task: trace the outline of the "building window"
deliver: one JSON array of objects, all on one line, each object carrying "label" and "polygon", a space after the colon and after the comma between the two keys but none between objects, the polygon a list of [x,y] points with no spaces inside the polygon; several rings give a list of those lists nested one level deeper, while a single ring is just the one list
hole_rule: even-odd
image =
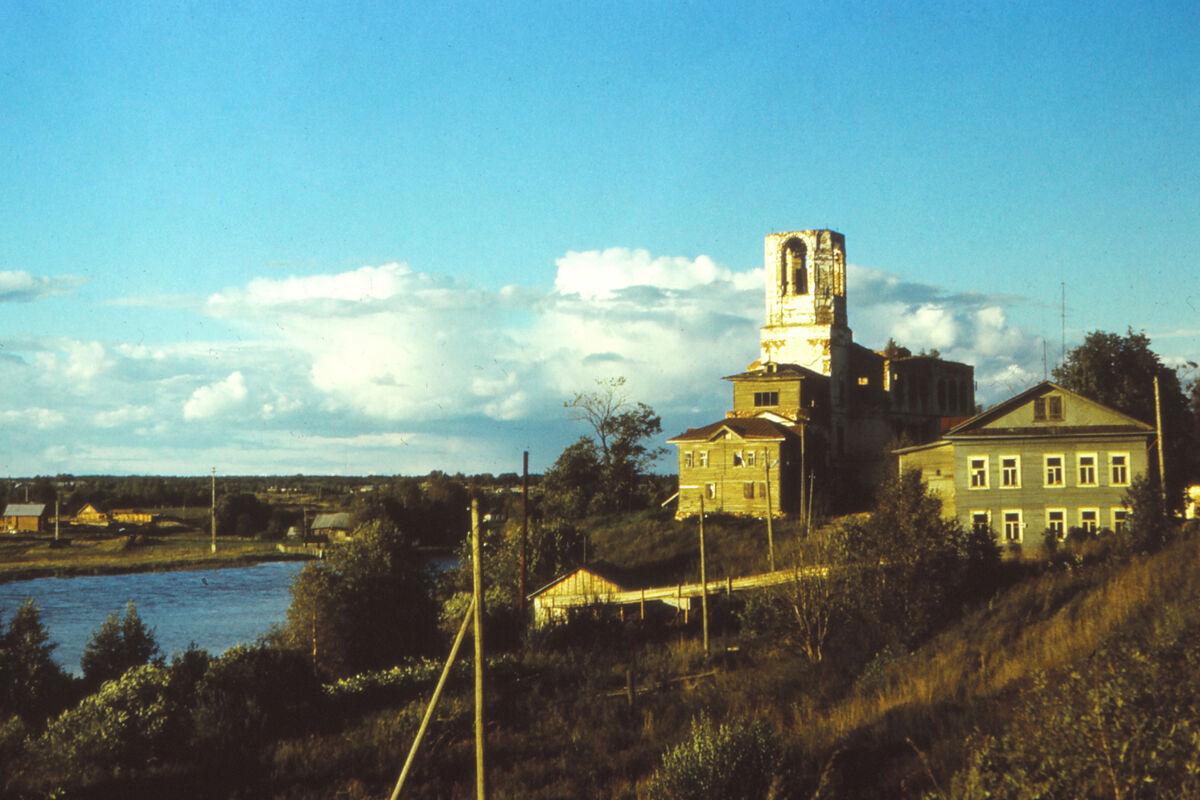
[{"label": "building window", "polygon": [[746,467],[754,467],[756,463],[756,455],[755,451],[748,451],[744,453],[744,463]]},{"label": "building window", "polygon": [[1022,512],[1018,510],[1003,511],[1004,529],[1005,542],[1020,542],[1022,538]]},{"label": "building window", "polygon": [[1127,528],[1129,511],[1125,508],[1114,508],[1112,511],[1112,528],[1115,533],[1123,533]]},{"label": "building window", "polygon": [[1020,461],[1019,456],[1001,456],[1001,488],[1020,488]]},{"label": "building window", "polygon": [[732,463],[734,467],[739,467],[743,466],[743,455],[741,451],[734,451],[732,458]]},{"label": "building window", "polygon": [[982,534],[990,532],[990,512],[986,511],[971,511],[971,520],[972,530],[977,534]]},{"label": "building window", "polygon": [[1093,486],[1097,485],[1096,467],[1096,454],[1080,454],[1078,457],[1078,484],[1081,486]]},{"label": "building window", "polygon": [[1123,453],[1119,454],[1109,454],[1111,480],[1111,484],[1115,486],[1129,486],[1128,467],[1128,455]]},{"label": "building window", "polygon": [[708,499],[716,499],[716,483],[705,483],[705,494]]},{"label": "building window", "polygon": [[1045,455],[1045,486],[1050,487],[1061,487],[1065,485],[1064,474],[1064,457],[1061,455]]},{"label": "building window", "polygon": [[987,457],[971,457],[969,461],[970,489],[986,489],[988,484],[987,481]]},{"label": "building window", "polygon": [[698,463],[699,467],[704,468],[708,467],[708,451],[704,450],[698,451]]},{"label": "building window", "polygon": [[754,392],[754,404],[756,407],[777,406],[779,403],[779,395],[778,391]]},{"label": "building window", "polygon": [[694,455],[692,451],[686,451],[683,455],[683,464],[685,468],[692,468],[694,465]]},{"label": "building window", "polygon": [[1047,509],[1046,514],[1047,530],[1053,533],[1056,539],[1060,541],[1064,540],[1066,535],[1066,509]]},{"label": "building window", "polygon": [[1099,527],[1099,513],[1098,509],[1080,509],[1080,527],[1084,530],[1090,533],[1095,533]]},{"label": "building window", "polygon": [[1034,421],[1038,422],[1049,421],[1061,421],[1063,418],[1063,405],[1061,396],[1052,395],[1052,396],[1037,398],[1033,401],[1034,416]]},{"label": "building window", "polygon": [[755,483],[748,481],[743,483],[743,496],[747,499],[753,499],[755,496]]}]

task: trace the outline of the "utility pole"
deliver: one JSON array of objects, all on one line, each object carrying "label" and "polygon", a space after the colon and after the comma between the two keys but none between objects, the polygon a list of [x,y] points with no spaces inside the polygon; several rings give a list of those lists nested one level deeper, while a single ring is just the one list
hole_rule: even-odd
[{"label": "utility pole", "polygon": [[528,525],[528,474],[529,452],[523,451],[522,492],[522,518],[520,560],[519,603],[519,610],[523,621],[526,609],[527,553]]},{"label": "utility pole", "polygon": [[1167,487],[1166,483],[1164,449],[1163,430],[1161,410],[1161,403],[1158,374],[1154,378],[1154,384],[1157,438],[1158,462],[1160,477],[1160,492],[1163,512],[1166,513],[1168,509],[1167,498]]},{"label": "utility pole", "polygon": [[212,469],[211,490],[211,546],[211,552],[215,554],[217,552],[216,535],[215,495],[215,465]]},{"label": "utility pole", "polygon": [[[805,486],[806,464],[806,440],[807,426],[806,424],[801,427],[801,446],[800,469],[800,500],[801,520],[804,524],[806,495]],[[803,527],[806,535],[808,530],[806,523]]]},{"label": "utility pole", "polygon": [[[769,566],[769,571],[775,572],[775,562],[773,540],[772,501],[770,475],[770,471],[773,464],[770,460],[768,455],[766,462],[766,491],[767,513],[768,554]],[[774,463],[778,463],[777,459]]]},{"label": "utility pole", "polygon": [[704,532],[704,497],[702,488],[700,498],[699,531],[700,565],[700,573],[702,588],[701,598],[702,602],[702,621],[703,643],[705,654],[709,655],[709,637],[706,570]]},{"label": "utility pole", "polygon": [[486,800],[485,769],[485,748],[483,636],[482,629],[483,606],[481,552],[478,505],[477,499],[472,499],[471,505],[473,586],[475,669],[474,677],[475,699],[475,753],[477,800]]},{"label": "utility pole", "polygon": [[59,541],[60,519],[60,501],[56,494],[55,503],[55,542]]},{"label": "utility pole", "polygon": [[[815,472],[809,474],[809,485],[807,515],[805,525],[806,533],[811,529],[812,506],[815,478]],[[803,475],[801,479],[803,482]]]}]

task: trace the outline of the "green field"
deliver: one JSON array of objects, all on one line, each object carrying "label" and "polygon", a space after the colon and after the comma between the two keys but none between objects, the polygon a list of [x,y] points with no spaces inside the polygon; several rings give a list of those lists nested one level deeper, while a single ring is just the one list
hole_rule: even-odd
[{"label": "green field", "polygon": [[56,547],[53,534],[0,534],[0,582],[51,576],[68,576],[190,569],[207,569],[242,565],[286,558],[278,551],[274,542],[232,537],[218,537],[216,554],[211,552],[211,538],[196,528],[180,528],[168,531],[151,529],[139,530],[131,538],[129,533],[115,535],[109,532],[61,532],[60,545]]}]

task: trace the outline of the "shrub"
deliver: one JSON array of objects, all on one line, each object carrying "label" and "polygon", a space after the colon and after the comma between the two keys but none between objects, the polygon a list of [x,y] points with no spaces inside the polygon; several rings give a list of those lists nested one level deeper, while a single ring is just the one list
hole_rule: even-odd
[{"label": "shrub", "polygon": [[146,765],[152,759],[164,755],[176,709],[168,697],[169,671],[161,665],[150,664],[129,669],[118,679],[105,682],[97,692],[84,698],[77,706],[64,712],[49,724],[40,738],[33,744],[31,751],[46,773],[64,781],[72,782]]},{"label": "shrub", "polygon": [[706,800],[713,797],[728,800],[757,800],[767,797],[780,768],[781,761],[779,745],[773,733],[764,722],[738,722],[715,725],[707,715],[702,714],[694,720],[687,738],[664,754],[662,764],[651,779],[648,788],[650,797],[663,800]]}]

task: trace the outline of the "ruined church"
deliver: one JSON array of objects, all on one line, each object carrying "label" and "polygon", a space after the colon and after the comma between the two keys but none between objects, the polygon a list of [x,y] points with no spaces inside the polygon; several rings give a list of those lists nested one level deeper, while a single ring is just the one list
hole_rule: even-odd
[{"label": "ruined church", "polygon": [[757,516],[800,513],[813,502],[846,509],[863,500],[881,476],[892,446],[933,441],[947,428],[973,415],[975,407],[973,366],[897,349],[874,351],[854,342],[847,315],[845,236],[829,229],[769,234],[765,242],[765,323],[761,328],[760,357],[743,372],[725,377],[733,389],[732,409],[721,419],[685,432],[667,441],[678,447],[679,487],[678,516],[693,516],[701,510]]}]

